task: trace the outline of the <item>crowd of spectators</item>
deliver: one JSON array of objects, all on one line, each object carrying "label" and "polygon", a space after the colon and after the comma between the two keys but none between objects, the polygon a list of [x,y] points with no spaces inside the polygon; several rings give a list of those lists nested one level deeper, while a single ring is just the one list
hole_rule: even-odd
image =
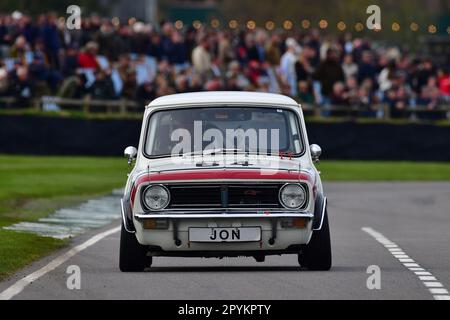
[{"label": "crowd of spectators", "polygon": [[32,97],[51,96],[79,99],[89,94],[94,99],[131,99],[143,104],[157,97],[169,94],[208,90],[239,90],[269,92],[287,94],[301,102],[321,106],[324,115],[330,114],[326,106],[333,105],[358,107],[367,116],[381,116],[373,106],[381,103],[389,105],[393,117],[403,117],[407,106],[421,105],[433,111],[442,103],[450,104],[450,78],[448,66],[436,66],[431,58],[419,56],[396,47],[386,47],[362,38],[353,37],[349,32],[338,36],[329,36],[316,29],[292,31],[279,30],[270,32],[263,29],[214,29],[206,27],[182,27],[167,21],[155,26],[139,22],[122,24],[95,16],[83,19],[81,30],[68,30],[63,19],[53,14],[44,14],[34,19],[16,12],[11,15],[0,15],[0,96],[13,96],[19,101],[17,105],[27,104]]}]

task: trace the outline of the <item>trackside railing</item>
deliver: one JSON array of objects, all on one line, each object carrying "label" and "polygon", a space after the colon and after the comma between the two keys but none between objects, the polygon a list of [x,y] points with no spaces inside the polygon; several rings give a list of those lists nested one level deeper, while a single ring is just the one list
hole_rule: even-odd
[{"label": "trackside railing", "polygon": [[[123,115],[143,112],[145,106],[145,102],[137,102],[129,99],[103,100],[93,99],[88,95],[81,99],[71,99],[52,96],[45,96],[29,100],[27,104],[36,110],[47,111],[61,111],[68,110],[81,112],[85,114],[98,113],[103,113],[110,114],[114,113]],[[337,117],[353,117],[355,118],[367,116],[388,120],[392,118],[392,110],[388,104],[377,104],[369,106],[371,107],[354,105],[347,106],[331,105],[320,105],[304,103],[299,102],[305,114],[320,118],[325,118],[330,116]],[[421,105],[407,106],[402,110],[397,110],[397,114],[402,114],[406,119],[412,115],[418,116],[428,114],[438,114],[441,119],[450,118],[450,104],[443,104],[433,108]],[[24,108],[18,103],[24,103],[14,97],[0,97],[0,109],[9,109]]]}]

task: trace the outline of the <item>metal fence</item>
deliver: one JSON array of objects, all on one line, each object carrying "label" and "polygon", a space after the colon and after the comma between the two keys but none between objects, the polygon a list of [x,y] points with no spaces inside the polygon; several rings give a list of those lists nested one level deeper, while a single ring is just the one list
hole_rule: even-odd
[{"label": "metal fence", "polygon": [[[100,113],[125,115],[142,113],[145,107],[143,103],[139,103],[133,100],[122,99],[116,100],[98,100],[92,99],[89,95],[82,99],[70,99],[52,96],[45,96],[31,100],[31,108],[38,111],[63,111],[67,110],[81,112],[85,114]],[[312,104],[306,104],[300,103],[303,111],[306,115],[322,118],[331,116],[338,117],[373,117],[388,120],[392,118],[390,105],[385,104],[380,104],[372,105],[369,111],[368,107],[354,106],[347,106],[329,105],[323,106]],[[406,106],[402,113],[405,118],[413,117],[419,117],[422,115],[431,114],[438,115],[440,119],[450,119],[450,104],[445,104],[431,109],[426,106],[417,105],[413,106]],[[0,109],[13,109],[19,101],[13,97],[0,97]]]}]

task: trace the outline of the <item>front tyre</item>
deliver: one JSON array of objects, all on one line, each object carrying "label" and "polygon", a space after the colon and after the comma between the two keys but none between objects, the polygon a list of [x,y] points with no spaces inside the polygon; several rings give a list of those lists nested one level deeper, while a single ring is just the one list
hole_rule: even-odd
[{"label": "front tyre", "polygon": [[330,235],[328,217],[327,210],[325,213],[324,219],[321,230],[315,231],[313,233],[311,240],[304,250],[299,254],[298,259],[300,265],[310,270],[317,271],[327,271],[331,269],[332,265],[332,257]]},{"label": "front tyre", "polygon": [[122,272],[139,272],[143,271],[146,267],[150,267],[152,263],[152,257],[148,256],[147,255],[148,250],[146,246],[141,245],[137,240],[135,235],[126,231],[122,222],[121,230],[120,245],[119,267]]}]

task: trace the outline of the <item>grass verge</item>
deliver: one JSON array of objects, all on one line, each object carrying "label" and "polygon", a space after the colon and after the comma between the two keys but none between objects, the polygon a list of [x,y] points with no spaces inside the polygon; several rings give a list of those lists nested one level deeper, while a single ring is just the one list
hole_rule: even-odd
[{"label": "grass verge", "polygon": [[322,178],[326,181],[415,181],[450,181],[450,163],[434,163],[426,162],[422,163],[414,162],[395,162],[373,161],[323,161],[317,167],[322,173]]},{"label": "grass verge", "polygon": [[38,236],[33,234],[5,230],[1,227],[21,221],[34,221],[60,208],[77,204],[93,197],[108,193],[113,189],[124,185],[128,168],[124,159],[110,158],[66,157],[40,157],[0,156],[0,281],[14,273],[15,271],[65,245],[67,241]]}]

